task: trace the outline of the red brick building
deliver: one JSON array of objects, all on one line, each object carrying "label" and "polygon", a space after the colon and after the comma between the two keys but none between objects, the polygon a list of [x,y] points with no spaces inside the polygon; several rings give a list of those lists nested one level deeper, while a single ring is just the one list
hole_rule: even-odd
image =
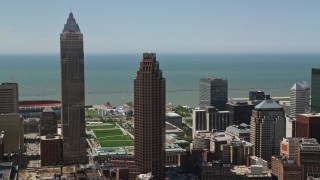
[{"label": "red brick building", "polygon": [[60,164],[62,160],[62,141],[60,137],[61,136],[46,135],[48,136],[41,136],[40,139],[40,146],[41,162],[41,166],[56,165]]},{"label": "red brick building", "polygon": [[293,161],[295,160],[289,160],[284,156],[272,156],[271,163],[272,174],[278,178],[278,180],[301,180],[301,168]]},{"label": "red brick building", "polygon": [[319,143],[320,141],[320,113],[312,113],[310,114],[297,114],[296,117],[296,122],[295,137],[316,138]]}]

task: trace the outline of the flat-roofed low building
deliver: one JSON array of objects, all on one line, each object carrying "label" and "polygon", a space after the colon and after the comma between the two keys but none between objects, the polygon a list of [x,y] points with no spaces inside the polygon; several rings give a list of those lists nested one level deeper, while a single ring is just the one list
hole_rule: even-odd
[{"label": "flat-roofed low building", "polygon": [[130,171],[128,167],[104,167],[100,169],[100,173],[101,173],[104,179],[129,179],[129,171]]},{"label": "flat-roofed low building", "polygon": [[180,164],[179,155],[184,155],[186,154],[186,150],[182,148],[175,144],[166,144],[166,159],[165,163],[166,167],[175,167],[179,165]]},{"label": "flat-roofed low building", "polygon": [[245,166],[244,165],[238,166],[232,166],[229,164],[223,164],[219,161],[213,161],[211,162],[206,162],[202,164],[201,169],[201,179],[204,180],[220,179],[231,180],[271,180],[272,176],[270,170],[264,171],[261,165],[257,165]]},{"label": "flat-roofed low building", "polygon": [[6,153],[19,153],[20,149],[22,153],[23,152],[24,146],[23,147],[24,141],[24,136],[23,119],[16,113],[12,114],[0,114],[0,132],[4,131],[5,133],[4,142],[5,140],[4,151]]},{"label": "flat-roofed low building", "polygon": [[137,176],[138,175],[142,173],[139,171],[139,167],[136,164],[133,156],[132,155],[128,155],[126,156],[113,156],[108,159],[108,163],[106,164],[110,167],[121,168],[128,168],[129,170],[129,178],[126,179],[130,180],[135,180]]},{"label": "flat-roofed low building", "polygon": [[249,165],[261,165],[263,167],[263,171],[268,171],[268,162],[265,160],[259,157],[255,156],[250,156],[249,159]]},{"label": "flat-roofed low building", "polygon": [[128,150],[122,147],[104,147],[102,148],[92,148],[89,155],[90,156],[89,158],[93,160],[95,163],[99,163],[100,164],[105,161],[109,159],[110,158],[115,157],[119,157],[119,159],[122,155],[124,157],[130,154],[131,154]]},{"label": "flat-roofed low building", "polygon": [[100,175],[101,175],[99,171],[97,169],[93,168],[77,168],[75,173],[76,179],[81,180],[97,180],[102,179]]},{"label": "flat-roofed low building", "polygon": [[210,150],[210,141],[214,136],[215,133],[208,131],[197,131],[194,138],[193,139],[191,146],[191,150]]},{"label": "flat-roofed low building", "polygon": [[305,139],[302,139],[300,144],[299,145],[299,150],[298,165],[301,167],[302,171],[302,179],[307,179],[307,176],[316,176],[320,177],[320,145],[317,141],[317,140],[313,138],[311,139],[303,138]]},{"label": "flat-roofed low building", "polygon": [[191,134],[187,132],[185,132],[178,127],[168,122],[165,122],[165,129],[166,127],[165,132],[165,134],[175,134],[180,137],[182,137],[186,134]]},{"label": "flat-roofed low building", "polygon": [[233,137],[231,136],[233,136],[239,139],[242,139],[249,142],[250,140],[250,125],[248,125],[244,123],[243,123],[239,125],[235,125],[229,126],[227,127],[225,132],[227,136]]},{"label": "flat-roofed low building", "polygon": [[40,146],[41,162],[41,166],[57,165],[61,163],[62,161],[62,141],[60,136],[58,135],[54,136],[49,134],[45,136],[40,136]]},{"label": "flat-roofed low building", "polygon": [[172,112],[167,112],[166,115],[166,122],[168,122],[176,126],[181,126],[182,124],[182,118],[179,114]]},{"label": "flat-roofed low building", "polygon": [[232,178],[230,179],[239,179],[258,180],[270,180],[272,179],[272,175],[270,170],[264,171],[262,166],[260,165],[255,165],[247,166],[241,165],[243,166],[234,166],[231,170],[231,171],[233,174]]},{"label": "flat-roofed low building", "polygon": [[12,168],[13,170],[13,163],[11,162],[3,162],[1,163],[0,164],[0,176],[1,174],[0,179],[3,180],[16,179],[16,178],[13,173]]},{"label": "flat-roofed low building", "polygon": [[292,160],[287,159],[286,156],[272,156],[271,163],[272,174],[278,178],[278,180],[301,180],[301,168]]},{"label": "flat-roofed low building", "polygon": [[221,159],[222,155],[223,157],[221,146],[227,144],[227,143],[230,138],[226,136],[224,132],[217,132],[219,133],[215,133],[213,138],[211,139],[210,140],[210,152],[214,153],[214,159]]},{"label": "flat-roofed low building", "polygon": [[181,147],[184,148],[190,145],[190,143],[188,141],[180,139],[179,136],[178,136],[175,134],[166,134],[166,143],[169,144],[176,144]]},{"label": "flat-roofed low building", "polygon": [[232,138],[227,141],[227,144],[222,145],[224,146],[228,146],[229,152],[225,151],[221,149],[222,155],[223,153],[222,157],[225,157],[224,154],[229,155],[228,160],[229,158],[229,161],[225,162],[234,165],[246,165],[248,157],[252,156],[253,154],[253,144],[250,143],[250,142],[234,138]]},{"label": "flat-roofed low building", "polygon": [[219,161],[213,161],[211,162],[203,162],[201,166],[201,179],[204,180],[221,179],[232,179],[232,174],[230,170],[231,166],[228,164],[223,164]]}]

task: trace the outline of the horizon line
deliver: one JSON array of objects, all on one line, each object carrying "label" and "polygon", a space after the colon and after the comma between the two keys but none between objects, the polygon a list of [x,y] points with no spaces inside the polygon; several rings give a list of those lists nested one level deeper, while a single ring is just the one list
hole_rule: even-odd
[{"label": "horizon line", "polygon": [[[158,54],[173,55],[183,55],[181,54],[190,55],[238,55],[320,55],[320,52],[162,52],[148,51],[144,51],[142,52],[105,52],[107,53],[99,52],[92,52],[84,53],[85,57],[87,55],[140,55],[144,53],[150,52]],[[60,56],[60,53],[0,53],[0,55],[55,55]]]}]

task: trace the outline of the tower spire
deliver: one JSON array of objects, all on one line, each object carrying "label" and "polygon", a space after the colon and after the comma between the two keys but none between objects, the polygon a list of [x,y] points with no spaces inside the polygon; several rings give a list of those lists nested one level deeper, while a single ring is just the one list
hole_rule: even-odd
[{"label": "tower spire", "polygon": [[62,32],[64,33],[65,32],[81,32],[79,26],[76,21],[74,17],[72,12],[70,10],[69,16]]}]

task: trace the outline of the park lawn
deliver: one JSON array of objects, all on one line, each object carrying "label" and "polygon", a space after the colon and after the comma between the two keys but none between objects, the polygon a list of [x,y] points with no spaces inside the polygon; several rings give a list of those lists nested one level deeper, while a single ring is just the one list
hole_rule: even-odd
[{"label": "park lawn", "polygon": [[97,140],[99,141],[110,140],[132,140],[129,136],[123,135],[115,135],[117,136],[111,136],[101,137]]},{"label": "park lawn", "polygon": [[115,128],[117,127],[113,124],[109,124],[111,125],[88,125],[85,127],[89,130],[102,129],[108,129]]},{"label": "park lawn", "polygon": [[92,130],[94,133],[97,139],[96,139],[101,146],[102,147],[115,147],[128,146],[132,146],[134,145],[133,141],[130,136],[126,135],[123,135],[122,131],[120,129],[116,128],[112,129],[106,129],[100,130],[94,129]]},{"label": "park lawn", "polygon": [[86,116],[92,118],[99,119],[100,117],[100,116],[95,110],[91,110],[89,109],[84,112],[86,112]]},{"label": "park lawn", "polygon": [[109,136],[121,135],[123,134],[121,130],[119,129],[111,129],[107,130],[93,130],[94,133],[96,137],[96,138],[100,139],[98,138]]},{"label": "park lawn", "polygon": [[113,147],[128,146],[133,146],[134,144],[133,140],[102,140],[104,141],[99,141],[100,145],[103,147]]}]

